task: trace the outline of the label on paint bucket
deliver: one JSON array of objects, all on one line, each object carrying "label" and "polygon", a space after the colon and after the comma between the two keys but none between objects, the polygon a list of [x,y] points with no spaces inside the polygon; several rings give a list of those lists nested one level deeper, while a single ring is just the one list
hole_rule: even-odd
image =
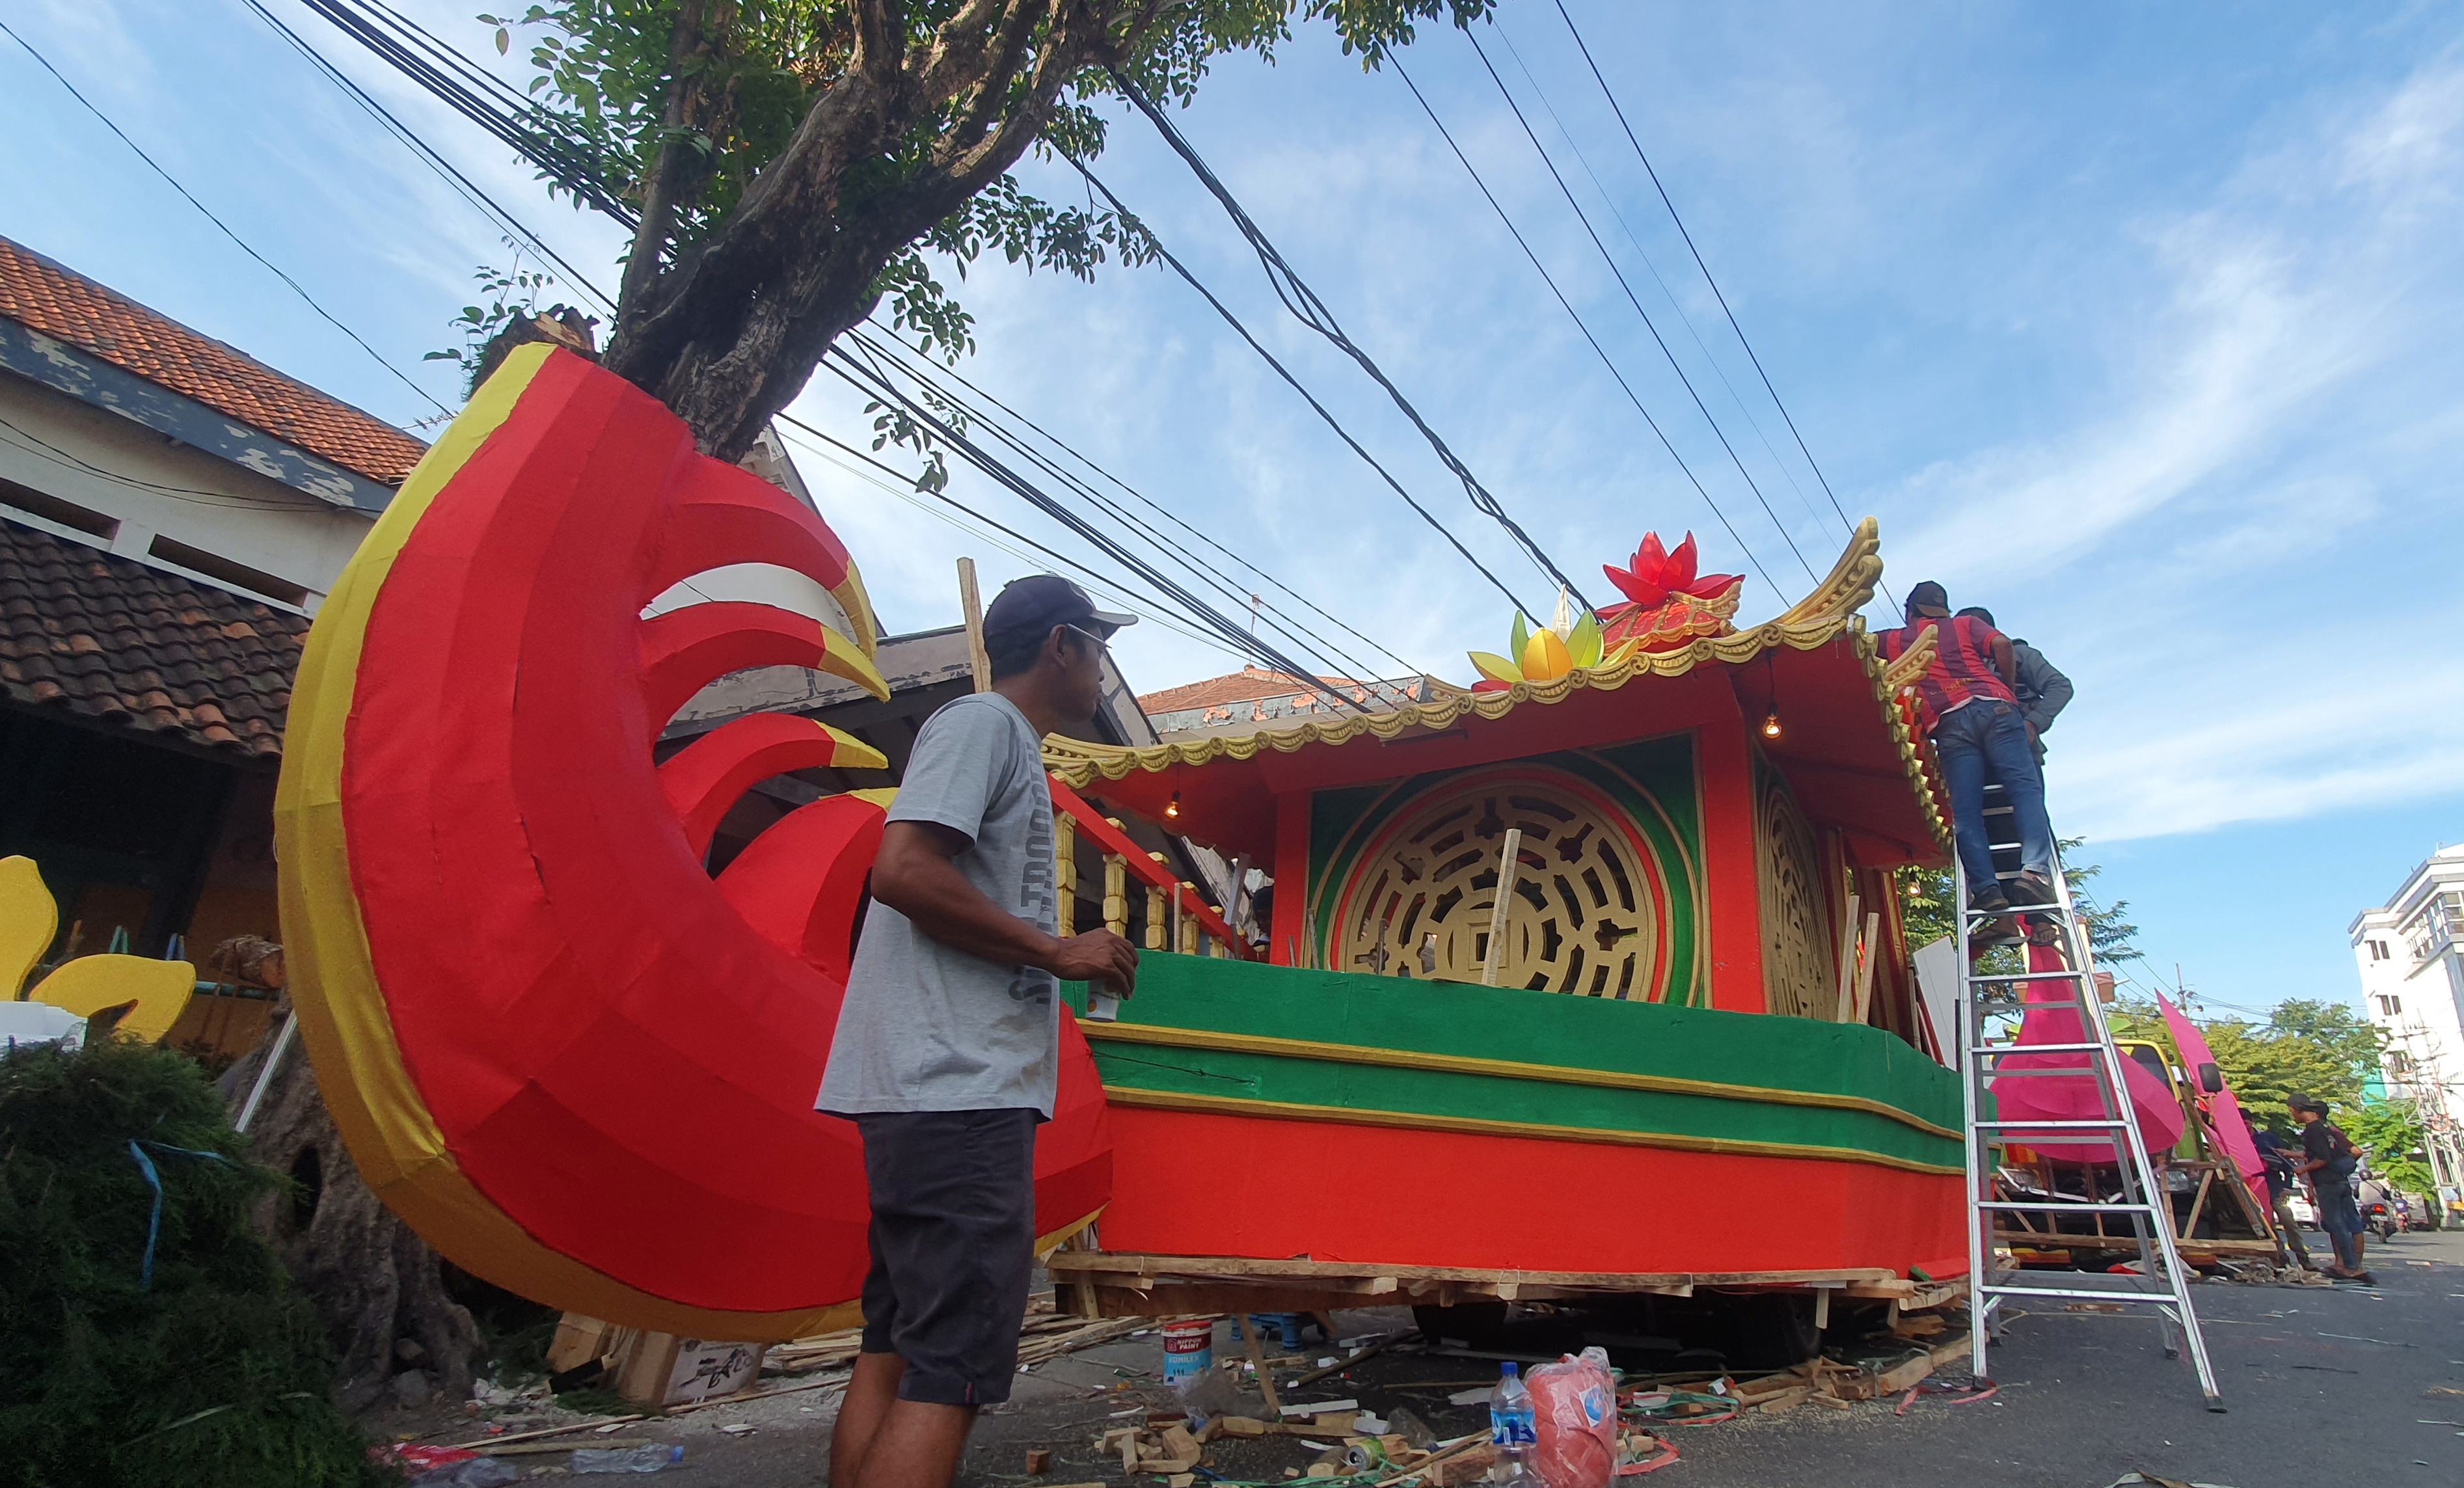
[{"label": "label on paint bucket", "polygon": [[1168,1384],[1200,1375],[1212,1368],[1212,1318],[1166,1323],[1163,1327],[1164,1346],[1164,1378]]}]

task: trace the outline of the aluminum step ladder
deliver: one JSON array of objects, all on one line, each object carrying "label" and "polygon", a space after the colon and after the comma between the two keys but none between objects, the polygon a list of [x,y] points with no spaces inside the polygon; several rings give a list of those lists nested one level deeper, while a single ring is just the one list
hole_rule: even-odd
[{"label": "aluminum step ladder", "polygon": [[[2156,1179],[2130,1100],[2123,1063],[2098,996],[2087,927],[2076,911],[2057,853],[2053,876],[2054,904],[2012,904],[2030,928],[2052,927],[2061,969],[1980,973],[1971,942],[1995,917],[1968,910],[1970,886],[1954,854],[1958,967],[1957,1021],[1965,1117],[1971,1369],[1978,1381],[1989,1380],[1988,1343],[2001,1334],[2005,1303],[2013,1299],[2103,1302],[2152,1309],[2161,1324],[2166,1358],[2177,1358],[2186,1345],[2209,1410],[2224,1409],[2188,1288],[2192,1276],[2178,1255],[2168,1196]],[[2141,1274],[2026,1271],[1996,1266],[1996,1217],[2007,1214],[2052,1218],[2064,1215],[2128,1220],[2131,1236],[2115,1235],[2116,1248],[2136,1244]],[[2086,1202],[1996,1198],[1994,1153],[2007,1132],[2020,1133],[2012,1142],[2057,1156],[2063,1145],[2111,1147],[2119,1154],[2120,1202],[2102,1202],[2102,1190],[2090,1191]],[[1999,1119],[1987,1115],[1989,1092],[1997,1081],[2047,1077],[2092,1080],[2101,1111],[2093,1120]],[[2020,868],[2014,818],[1998,786],[1988,786],[1986,830],[2006,896]],[[2019,1044],[2017,1021],[2027,1008],[2075,1012],[2085,1036],[2081,1041]],[[2060,1068],[2002,1066],[2018,1056],[2087,1056],[2083,1062],[2057,1061]],[[1991,1025],[2003,1018],[2013,1021],[1998,1036]]]}]

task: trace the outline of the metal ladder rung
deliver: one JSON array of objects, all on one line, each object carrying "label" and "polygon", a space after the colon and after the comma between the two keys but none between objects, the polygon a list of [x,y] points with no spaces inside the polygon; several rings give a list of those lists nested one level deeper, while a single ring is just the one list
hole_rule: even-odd
[{"label": "metal ladder rung", "polygon": [[2042,1131],[2076,1129],[2128,1129],[2130,1122],[2113,1119],[2079,1120],[2035,1120],[2009,1119],[2001,1120],[1980,1121],[1972,1125],[1978,1129]]},{"label": "metal ladder rung", "polygon": [[1968,979],[1973,984],[2000,984],[2042,980],[2080,981],[2089,974],[2068,971],[2057,972],[2035,972],[2020,974],[2000,974],[1986,975],[1972,975]]},{"label": "metal ladder rung", "polygon": [[2034,1213],[2049,1211],[2075,1214],[2143,1214],[2154,1217],[2155,1207],[2147,1203],[2095,1203],[2050,1200],[2044,1203],[2031,1203],[1992,1200],[1976,1200],[1975,1207],[1982,1210],[2000,1212],[2017,1211]]},{"label": "metal ladder rung", "polygon": [[2127,1291],[2104,1291],[2078,1288],[2029,1287],[1998,1283],[1990,1283],[1973,1288],[1977,1294],[1991,1296],[2020,1296],[2116,1302],[2121,1303],[2154,1304],[2170,1308],[2174,1301],[2170,1293]]},{"label": "metal ladder rung", "polygon": [[2000,1044],[1980,1044],[1970,1046],[1970,1053],[1997,1057],[2035,1053],[2101,1053],[2104,1046],[2096,1042],[2075,1042],[2071,1043]]}]

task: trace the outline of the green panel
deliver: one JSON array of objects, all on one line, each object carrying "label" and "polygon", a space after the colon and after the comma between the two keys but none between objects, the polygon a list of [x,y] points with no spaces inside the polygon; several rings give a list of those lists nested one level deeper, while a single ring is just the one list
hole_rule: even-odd
[{"label": "green panel", "polygon": [[[1537,755],[1523,763],[1557,769],[1590,783],[1616,801],[1648,842],[1669,885],[1669,957],[1652,996],[1662,1002],[1707,1007],[1710,976],[1703,955],[1706,903],[1701,847],[1704,829],[1692,733],[1682,733],[1613,747]],[[1495,763],[1419,775],[1395,783],[1317,791],[1310,801],[1309,900],[1321,935],[1329,926],[1333,901],[1373,838],[1389,820],[1455,777],[1497,769]]]},{"label": "green panel", "polygon": [[[1188,956],[1147,954],[1135,996],[1121,1005],[1121,1022],[1861,1098],[1956,1132],[1962,1116],[1956,1077],[1895,1037],[1869,1027],[1676,1006],[1296,969]],[[1104,1041],[1092,1024],[1099,1066],[1108,1085],[1331,1106],[1846,1149],[1956,1168],[1960,1144],[1875,1112],[1669,1092],[1617,1090],[1504,1076],[1360,1065],[1275,1054],[1200,1050]],[[1083,988],[1072,986],[1072,1006],[1083,1006]]]}]

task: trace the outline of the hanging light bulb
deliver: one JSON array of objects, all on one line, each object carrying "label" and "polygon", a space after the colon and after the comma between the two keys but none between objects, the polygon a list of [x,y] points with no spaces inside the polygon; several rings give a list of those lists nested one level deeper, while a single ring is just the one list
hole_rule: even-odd
[{"label": "hanging light bulb", "polygon": [[1778,739],[1783,732],[1781,723],[1774,705],[1768,713],[1761,727],[1761,734],[1768,739]]},{"label": "hanging light bulb", "polygon": [[1177,820],[1180,814],[1180,794],[1176,790],[1172,795],[1164,811],[1164,815],[1167,820]]}]

